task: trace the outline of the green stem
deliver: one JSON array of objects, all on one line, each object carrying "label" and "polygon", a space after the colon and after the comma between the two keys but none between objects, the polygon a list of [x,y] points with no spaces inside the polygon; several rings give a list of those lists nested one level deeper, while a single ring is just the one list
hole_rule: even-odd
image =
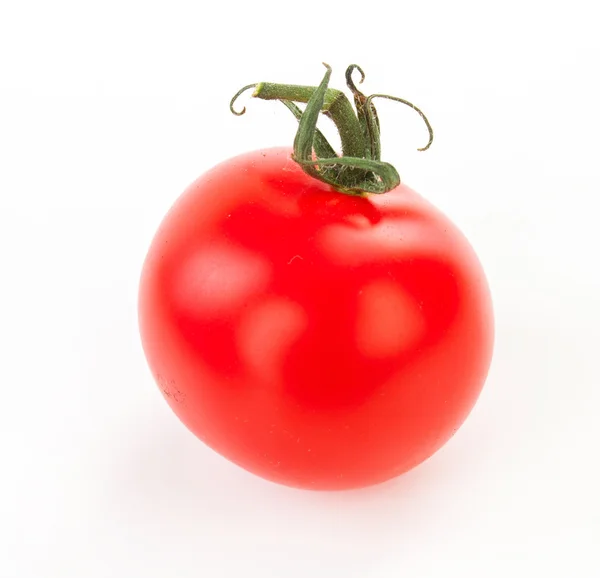
[{"label": "green stem", "polygon": [[[342,91],[328,88],[326,92],[321,112],[332,119],[335,124],[340,136],[343,156],[362,156],[365,145],[361,127],[350,102]],[[317,87],[260,82],[251,96],[265,100],[284,100],[303,103],[308,103]]]}]

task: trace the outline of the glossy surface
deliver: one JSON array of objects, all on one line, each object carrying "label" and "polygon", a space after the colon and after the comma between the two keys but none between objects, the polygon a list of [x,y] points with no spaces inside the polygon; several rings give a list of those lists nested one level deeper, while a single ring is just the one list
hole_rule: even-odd
[{"label": "glossy surface", "polygon": [[142,273],[139,303],[140,331],[148,363],[169,405],[189,429],[215,450],[251,472],[280,483],[314,489],[340,489],[376,484],[409,470],[440,448],[460,426],[478,397],[488,371],[493,346],[493,320],[489,292],[481,266],[466,239],[439,211],[404,185],[384,195],[359,198],[341,194],[305,175],[289,157],[289,149],[271,149],[237,157],[216,167],[192,184],[165,218],[152,243]]}]

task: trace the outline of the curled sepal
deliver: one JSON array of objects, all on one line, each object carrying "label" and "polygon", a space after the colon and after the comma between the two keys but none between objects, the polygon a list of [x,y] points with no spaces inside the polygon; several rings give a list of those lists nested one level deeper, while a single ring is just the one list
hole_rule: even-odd
[{"label": "curled sepal", "polygon": [[[312,94],[307,103],[300,120],[294,142],[294,159],[299,162],[312,160],[314,136],[319,115],[323,106],[324,100],[332,70],[330,66],[324,63],[327,70],[320,84]],[[315,177],[316,169],[309,164],[305,166],[305,171]]]},{"label": "curled sepal", "polygon": [[[316,129],[315,132],[313,142],[313,148],[317,157],[322,157],[326,158],[337,157],[336,153],[320,130]],[[301,109],[293,102],[286,100],[280,100],[294,115],[299,122],[301,120],[303,113]]]},{"label": "curled sepal", "polygon": [[415,110],[422,118],[425,123],[428,130],[429,135],[429,139],[427,144],[424,147],[416,149],[419,151],[424,151],[428,149],[431,145],[434,137],[433,130],[429,121],[425,115],[420,109],[410,102],[404,99],[398,97],[382,94],[373,94],[368,97],[366,101],[366,106],[369,106],[373,98],[383,98],[394,101],[399,102],[408,106]]},{"label": "curled sepal", "polygon": [[358,119],[365,139],[365,158],[380,160],[381,156],[380,135],[380,126],[377,112],[373,103],[367,106],[367,96],[358,89],[351,76],[356,69],[361,76],[359,83],[363,82],[365,78],[365,74],[362,68],[356,64],[352,64],[347,67],[345,75],[347,86],[353,95]]},{"label": "curled sepal", "polygon": [[[400,176],[394,167],[389,163],[367,159],[348,157],[338,157],[334,158],[305,160],[294,159],[302,166],[312,166],[317,173],[319,179],[328,182],[343,192],[358,195],[365,193],[372,193],[381,194],[392,190],[400,184]],[[322,167],[338,166],[344,169],[357,169],[364,173],[364,179],[358,182],[354,182],[350,179],[345,179],[343,170],[336,173],[337,179],[333,182],[321,176]]]},{"label": "curled sepal", "polygon": [[234,115],[239,116],[244,115],[246,111],[246,107],[243,107],[242,110],[238,111],[235,110],[234,105],[239,96],[247,90],[251,88],[255,88],[258,84],[254,83],[245,86],[238,91],[233,97],[230,102],[230,110]]}]

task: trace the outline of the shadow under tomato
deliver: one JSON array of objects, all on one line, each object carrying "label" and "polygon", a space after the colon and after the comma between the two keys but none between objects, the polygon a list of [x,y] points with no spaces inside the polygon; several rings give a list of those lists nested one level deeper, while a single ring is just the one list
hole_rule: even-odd
[{"label": "shadow under tomato", "polygon": [[127,525],[160,527],[161,532],[174,535],[188,527],[200,539],[222,533],[232,538],[236,535],[274,547],[277,543],[300,539],[309,549],[323,543],[334,533],[337,537],[332,549],[341,541],[359,541],[375,558],[387,547],[391,533],[408,531],[416,516],[431,515],[430,497],[454,479],[464,476],[465,472],[450,459],[431,460],[394,480],[364,489],[339,492],[316,492],[294,489],[267,482],[230,463],[205,446],[179,424],[162,424],[149,420],[124,442],[109,468],[109,486],[104,496],[103,512]]}]

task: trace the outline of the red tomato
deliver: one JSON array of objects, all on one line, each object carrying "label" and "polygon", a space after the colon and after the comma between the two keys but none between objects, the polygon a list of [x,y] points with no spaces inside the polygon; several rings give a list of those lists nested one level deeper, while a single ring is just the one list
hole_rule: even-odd
[{"label": "red tomato", "polygon": [[192,184],[169,212],[153,240],[142,273],[139,303],[139,319],[144,350],[153,373],[170,407],[194,434],[229,460],[269,480],[296,487],[331,490],[360,487],[382,482],[409,470],[433,454],[453,435],[474,405],[486,377],[492,354],[493,320],[490,296],[484,273],[469,243],[450,221],[419,195],[403,185],[386,194],[361,197],[344,195],[305,174],[290,157],[290,149],[278,148],[243,155],[218,165]]}]

